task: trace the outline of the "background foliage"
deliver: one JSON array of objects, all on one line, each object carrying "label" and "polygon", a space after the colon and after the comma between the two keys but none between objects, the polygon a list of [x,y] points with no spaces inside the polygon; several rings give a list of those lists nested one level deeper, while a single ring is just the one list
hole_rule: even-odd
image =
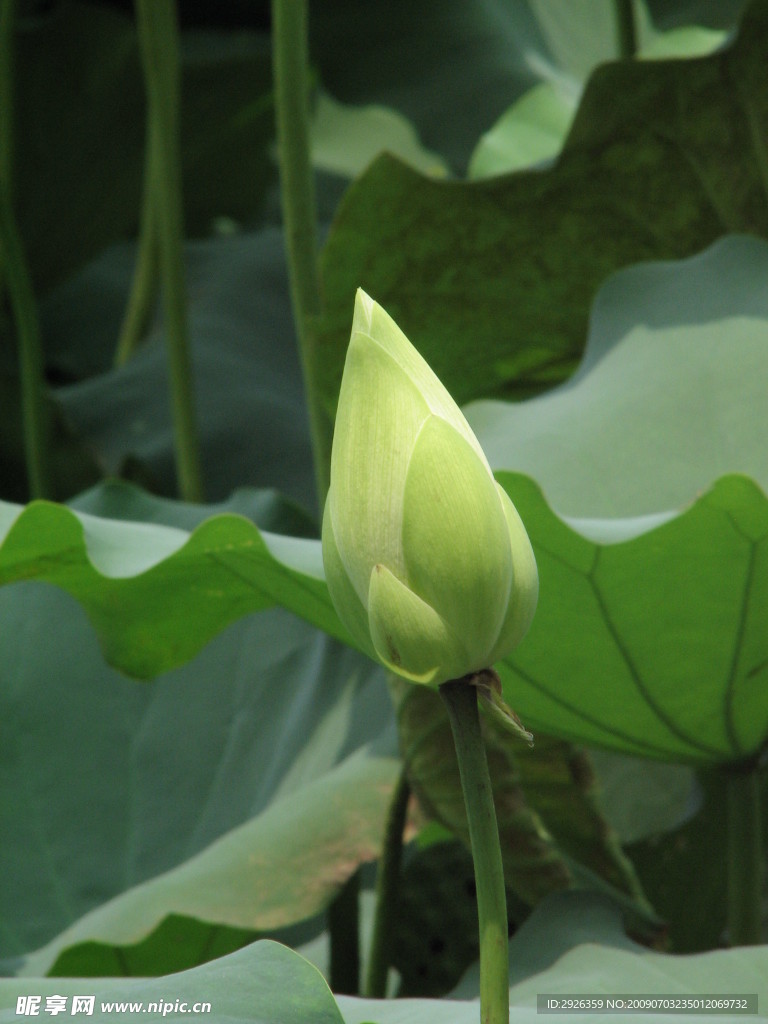
[{"label": "background foliage", "polygon": [[[311,5],[312,126],[323,310],[310,326],[319,374],[305,385],[295,344],[279,206],[268,4],[242,0],[212,6],[181,1],[181,144],[189,327],[206,505],[178,501],[164,322],[159,305],[133,358],[117,366],[115,352],[137,254],[145,148],[146,99],[130,4],[17,1],[12,37],[14,158],[1,172],[31,277],[43,346],[53,483],[46,502],[31,502],[24,448],[19,352],[8,251],[0,264],[0,492],[3,779],[0,909],[1,1003],[10,1019],[19,994],[80,992],[79,976],[102,976],[88,988],[111,999],[209,998],[216,1017],[268,1021],[475,1020],[475,914],[463,814],[447,724],[434,693],[395,685],[353,648],[330,603],[323,578],[305,386],[315,389],[329,435],[358,285],[387,307],[461,404],[530,532],[541,574],[541,604],[529,638],[500,669],[507,699],[538,737],[532,754],[487,727],[510,896],[513,1021],[532,1018],[536,991],[767,992],[767,947],[730,949],[727,869],[740,870],[725,812],[735,775],[750,780],[751,820],[768,799],[761,763],[768,729],[768,460],[766,455],[768,210],[768,4],[671,0],[633,3],[639,58],[620,58],[614,3],[519,0],[363,5],[344,0]],[[372,881],[391,793],[404,764],[412,786],[392,976],[397,1002],[335,998],[299,951],[329,974],[327,911],[349,880],[362,878],[360,917],[364,955],[372,916]],[[765,890],[751,892],[765,920]]]}]

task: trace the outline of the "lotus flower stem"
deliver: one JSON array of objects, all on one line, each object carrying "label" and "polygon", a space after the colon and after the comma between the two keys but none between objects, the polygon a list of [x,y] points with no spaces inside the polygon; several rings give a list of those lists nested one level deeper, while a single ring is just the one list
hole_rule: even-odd
[{"label": "lotus flower stem", "polygon": [[0,248],[2,275],[14,316],[18,340],[23,428],[27,471],[31,496],[37,498],[52,497],[48,452],[49,430],[44,363],[38,317],[32,281],[13,209],[13,32],[15,3],[8,0],[0,5]]},{"label": "lotus flower stem", "polygon": [[376,886],[376,905],[371,950],[367,968],[363,994],[369,998],[385,998],[388,973],[391,960],[392,936],[397,914],[398,894],[403,838],[410,788],[404,768],[391,798],[385,831],[383,848],[379,862]]},{"label": "lotus flower stem", "polygon": [[466,679],[446,681],[438,689],[447,709],[453,734],[468,820],[475,875],[479,925],[480,965],[480,1004],[482,1024],[509,1024],[509,1006],[508,921],[501,849],[488,765],[480,725],[476,687]]},{"label": "lotus flower stem", "polygon": [[728,930],[731,946],[755,945],[762,943],[762,902],[764,865],[761,824],[761,772],[756,764],[745,770],[728,771],[727,778],[728,890]]},{"label": "lotus flower stem", "polygon": [[188,337],[183,239],[183,221],[179,131],[179,66],[175,0],[136,0],[136,11],[147,92],[150,129],[148,144],[151,156],[151,185],[155,202],[154,215],[157,232],[170,372],[177,469],[180,494],[185,501],[198,502],[204,500],[194,400],[193,376]]},{"label": "lotus flower stem", "polygon": [[309,88],[308,61],[308,21],[306,0],[272,0],[272,25],[275,102],[285,245],[290,281],[293,312],[307,400],[319,507],[322,512],[329,484],[332,423],[323,407],[317,383],[318,371],[316,350],[311,322],[321,311],[316,215],[312,169],[310,161],[308,96]]}]

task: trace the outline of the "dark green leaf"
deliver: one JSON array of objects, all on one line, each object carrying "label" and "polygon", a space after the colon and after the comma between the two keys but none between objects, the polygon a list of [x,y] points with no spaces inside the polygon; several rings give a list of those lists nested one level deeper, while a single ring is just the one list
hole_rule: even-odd
[{"label": "dark green leaf", "polygon": [[429,180],[384,155],[351,187],[339,209],[322,258],[326,308],[320,326],[326,376],[322,385],[330,411],[337,396],[355,289],[360,286],[387,308],[460,403],[482,396],[526,395],[565,378],[583,348],[590,303],[598,287],[612,271],[640,260],[683,257],[697,251],[728,231],[768,232],[768,207],[761,167],[768,80],[763,54],[768,36],[768,4],[756,0],[732,49],[700,60],[616,63],[599,67],[590,80],[568,141],[554,169],[546,172],[523,172],[492,180],[466,184]]},{"label": "dark green leaf", "polygon": [[[276,228],[261,232],[188,244],[189,324],[206,495],[211,500],[223,500],[238,486],[276,487],[308,509],[315,510],[309,430],[293,330],[282,240]],[[142,347],[124,368],[113,368],[112,360],[132,267],[133,247],[112,248],[50,296],[44,307],[45,342],[51,364],[72,384],[57,389],[56,396],[71,423],[97,455],[105,473],[120,476],[128,459],[140,463],[153,488],[170,497],[177,493],[166,351],[161,324],[155,324]]]}]

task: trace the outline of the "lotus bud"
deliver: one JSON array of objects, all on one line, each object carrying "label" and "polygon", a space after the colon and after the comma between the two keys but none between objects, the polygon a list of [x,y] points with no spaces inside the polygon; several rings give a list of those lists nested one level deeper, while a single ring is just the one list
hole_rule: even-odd
[{"label": "lotus bud", "polygon": [[484,454],[462,413],[431,369],[387,313],[364,292],[358,289],[351,336],[342,381],[332,450],[330,487],[323,518],[322,547],[327,583],[336,612],[359,646],[393,672],[412,681],[433,686],[483,670],[510,653],[528,631],[539,593],[535,559],[526,531],[509,497],[494,479]]}]

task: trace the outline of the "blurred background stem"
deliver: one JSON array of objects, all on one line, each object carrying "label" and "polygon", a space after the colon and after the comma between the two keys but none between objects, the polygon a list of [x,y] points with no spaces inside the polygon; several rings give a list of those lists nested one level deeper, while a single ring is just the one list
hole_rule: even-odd
[{"label": "blurred background stem", "polygon": [[306,0],[272,0],[273,67],[283,226],[295,326],[300,353],[310,426],[318,504],[321,514],[329,485],[332,421],[323,408],[317,383],[319,366],[314,333],[314,322],[321,311],[316,214],[313,175],[310,161],[309,122],[308,14]]},{"label": "blurred background stem", "polygon": [[200,502],[204,499],[194,398],[194,384],[188,336],[183,238],[182,178],[180,165],[179,110],[180,77],[175,0],[136,0],[136,12],[148,105],[149,130],[147,142],[150,164],[147,184],[152,194],[152,221],[156,226],[168,350],[178,483],[181,499],[190,502]]},{"label": "blurred background stem", "polygon": [[[308,411],[318,509],[321,516],[329,486],[332,422],[323,409],[317,384],[318,362],[313,327],[321,308],[315,195],[309,143],[309,89],[308,6],[306,0],[272,0],[272,57],[284,240],[290,285],[294,323],[298,344]],[[329,908],[327,917],[331,949],[330,982],[333,992],[356,994],[359,990],[359,875],[354,873]]]},{"label": "blurred background stem", "polygon": [[327,918],[330,946],[329,984],[332,991],[337,994],[355,995],[359,994],[360,966],[359,912],[360,878],[358,869],[351,875],[328,908]]},{"label": "blurred background stem", "polygon": [[728,908],[728,933],[731,946],[756,945],[762,943],[762,917],[764,872],[765,868],[762,838],[761,803],[761,774],[758,764],[743,770],[729,770],[726,777],[727,794]]},{"label": "blurred background stem", "polygon": [[[3,198],[12,203],[13,152],[15,135],[13,86],[14,68],[14,31],[16,0],[0,0],[0,188]],[[0,268],[7,257],[3,252],[0,262]]]},{"label": "blurred background stem", "polygon": [[637,43],[636,26],[633,5],[633,0],[614,0],[618,42],[619,56],[623,59],[630,59],[635,57],[637,52]]},{"label": "blurred background stem", "polygon": [[35,498],[52,497],[49,458],[49,421],[43,351],[33,286],[14,212],[13,191],[14,141],[14,94],[13,73],[15,0],[0,0],[0,256],[0,295],[4,288],[9,298],[16,329],[25,456],[30,497]]},{"label": "blurred background stem", "polygon": [[367,967],[363,995],[369,998],[382,999],[386,997],[387,981],[391,959],[394,927],[397,919],[400,874],[403,844],[403,835],[410,792],[410,787],[403,767],[391,798],[385,830],[383,847],[379,861],[376,884],[376,904],[370,955]]}]

